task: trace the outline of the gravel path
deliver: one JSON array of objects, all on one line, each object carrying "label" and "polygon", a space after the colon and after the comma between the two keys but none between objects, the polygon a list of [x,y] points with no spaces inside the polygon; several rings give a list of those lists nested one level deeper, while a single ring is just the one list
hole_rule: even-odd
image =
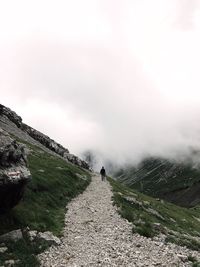
[{"label": "gravel path", "polygon": [[132,229],[131,224],[119,216],[111,200],[112,194],[110,185],[106,182],[101,182],[100,176],[94,176],[91,183],[86,190],[69,204],[65,220],[66,223],[61,245],[56,247],[52,247],[47,251],[39,256],[41,262],[41,266],[56,267],[106,266],[128,266],[132,267],[137,266],[164,266],[168,267],[173,266],[179,267],[192,265],[188,262],[187,257],[192,254],[200,258],[200,254],[196,252],[191,252],[184,248],[171,244],[166,245],[160,240],[154,241],[140,236],[136,234],[132,235]]}]

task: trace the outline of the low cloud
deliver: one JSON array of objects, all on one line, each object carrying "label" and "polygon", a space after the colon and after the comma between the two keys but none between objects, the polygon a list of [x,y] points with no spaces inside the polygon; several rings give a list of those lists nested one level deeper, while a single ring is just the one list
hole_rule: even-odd
[{"label": "low cloud", "polygon": [[[2,44],[0,53],[2,60],[0,65],[1,77],[0,83],[3,104],[8,105],[23,117],[24,121],[62,143],[74,153],[80,154],[86,150],[97,151],[101,157],[118,163],[137,162],[146,156],[156,155],[175,158],[190,154],[192,150],[200,150],[200,127],[198,123],[200,115],[200,80],[198,71],[200,62],[199,46],[200,40],[197,35],[198,21],[194,23],[192,30],[184,32],[176,27],[177,16],[173,14],[169,19],[171,8],[177,8],[172,1],[164,1],[165,9],[160,6],[160,1],[152,1],[147,14],[145,3],[149,5],[149,1],[142,1],[143,5],[137,1],[127,1],[118,3],[114,17],[109,6],[105,11],[106,2],[102,1],[102,5],[98,7],[96,0],[91,7],[88,2],[89,11],[83,8],[88,16],[89,24],[84,15],[80,13],[81,18],[71,16],[71,31],[67,23],[65,32],[61,19],[55,23],[53,31],[49,33],[48,23],[41,20],[41,35],[37,29],[33,36],[19,35],[19,40],[8,46],[6,41]],[[156,7],[161,9],[157,15]],[[96,25],[94,30],[91,23]],[[198,11],[195,5],[194,10]]]}]

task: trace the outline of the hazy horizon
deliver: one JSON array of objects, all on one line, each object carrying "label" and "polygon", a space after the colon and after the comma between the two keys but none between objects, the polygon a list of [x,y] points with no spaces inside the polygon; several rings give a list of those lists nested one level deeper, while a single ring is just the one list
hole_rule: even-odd
[{"label": "hazy horizon", "polygon": [[97,150],[102,157],[117,162],[137,162],[146,155],[165,156],[174,158],[187,155],[193,150],[200,150],[200,126],[198,122],[200,118],[200,15],[200,2],[196,0],[122,0],[118,1],[92,0],[57,1],[37,0],[33,2],[22,0],[17,1],[12,0],[0,3],[0,75],[1,103],[16,111],[22,117],[23,121],[69,148],[70,152],[80,155],[85,150]]}]

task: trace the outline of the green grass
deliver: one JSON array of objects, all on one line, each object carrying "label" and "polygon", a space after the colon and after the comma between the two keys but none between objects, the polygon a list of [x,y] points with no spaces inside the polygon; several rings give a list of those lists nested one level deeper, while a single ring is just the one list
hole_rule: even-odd
[{"label": "green grass", "polygon": [[200,250],[200,242],[196,240],[189,237],[180,235],[181,234],[178,234],[174,235],[168,235],[165,240],[167,242],[174,243],[180,246],[185,246],[193,250],[198,250],[196,251]]},{"label": "green grass", "polygon": [[[83,191],[89,183],[91,178],[89,173],[78,167],[67,162],[60,158],[47,153],[37,147],[31,146],[31,153],[28,158],[28,163],[32,176],[32,181],[28,184],[22,201],[13,209],[7,214],[0,216],[0,234],[13,230],[21,228],[22,229],[28,227],[33,230],[44,231],[50,231],[59,236],[61,235],[64,224],[64,217],[66,210],[66,206],[69,201]],[[13,258],[17,257],[22,262],[20,266],[36,266],[36,259],[33,255],[37,252],[35,247],[23,240],[18,244],[7,244],[9,248],[8,253],[11,253]],[[0,255],[0,265],[2,265],[4,260]],[[23,265],[24,263],[31,261],[29,265]]]},{"label": "green grass", "polygon": [[35,267],[40,266],[39,262],[36,256],[38,254],[45,250],[47,247],[48,249],[48,244],[44,242],[36,243],[32,243],[27,239],[24,238],[23,240],[20,240],[16,242],[7,242],[6,246],[10,249],[0,256],[0,264],[3,265],[6,260],[10,260],[11,259],[16,261],[15,267]]},{"label": "green grass", "polygon": [[143,236],[152,237],[157,235],[160,233],[164,233],[167,237],[166,241],[176,243],[183,246],[196,250],[200,250],[200,242],[195,239],[196,236],[200,237],[200,222],[195,218],[200,218],[200,211],[199,207],[194,208],[190,209],[180,207],[162,200],[161,201],[145,195],[135,190],[125,186],[118,182],[110,178],[108,179],[111,184],[113,189],[114,196],[113,197],[114,202],[119,208],[119,212],[122,216],[128,220],[133,223],[133,232],[138,233]]}]

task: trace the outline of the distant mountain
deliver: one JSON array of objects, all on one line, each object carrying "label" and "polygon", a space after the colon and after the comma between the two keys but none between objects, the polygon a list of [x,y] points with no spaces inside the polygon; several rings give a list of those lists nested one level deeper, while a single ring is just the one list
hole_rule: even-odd
[{"label": "distant mountain", "polygon": [[154,157],[143,160],[137,167],[130,165],[119,170],[114,174],[115,178],[126,185],[148,195],[158,198],[161,198],[181,206],[190,207],[194,206],[200,203],[200,171],[199,167],[195,166],[191,162],[183,163],[184,162],[179,163],[168,159],[158,158],[152,158]]}]

